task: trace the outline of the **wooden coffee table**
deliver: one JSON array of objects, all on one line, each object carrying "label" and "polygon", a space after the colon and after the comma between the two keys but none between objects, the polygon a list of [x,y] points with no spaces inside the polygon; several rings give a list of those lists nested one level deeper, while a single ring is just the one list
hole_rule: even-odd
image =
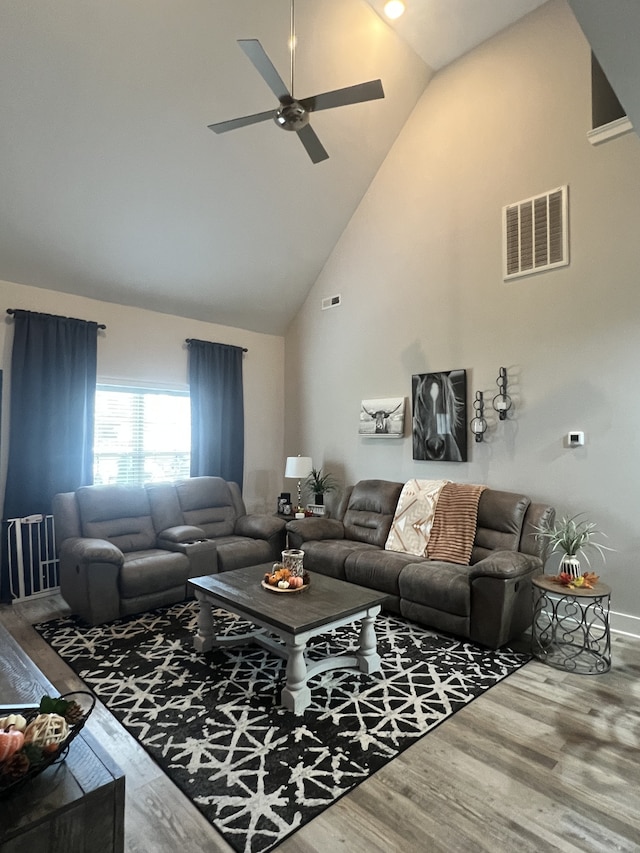
[{"label": "wooden coffee table", "polygon": [[[300,715],[312,701],[308,682],[311,677],[325,671],[338,668],[353,669],[369,674],[380,670],[380,657],[378,653],[374,623],[385,597],[376,591],[319,574],[311,574],[311,585],[301,592],[279,593],[263,589],[260,584],[271,563],[190,579],[190,584],[199,603],[198,632],[194,638],[194,648],[200,652],[208,651],[215,645],[228,645],[253,642],[287,660],[286,683],[281,693],[281,705]],[[310,661],[306,657],[307,642],[313,637],[357,621],[361,623],[358,649],[356,655],[341,655]],[[255,630],[233,635],[215,636],[211,608],[217,607],[236,614],[257,626]]]}]

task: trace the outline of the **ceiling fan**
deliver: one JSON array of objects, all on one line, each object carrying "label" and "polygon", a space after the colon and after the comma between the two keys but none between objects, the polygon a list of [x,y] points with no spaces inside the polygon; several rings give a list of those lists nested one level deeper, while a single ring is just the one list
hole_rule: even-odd
[{"label": "ceiling fan", "polygon": [[313,163],[320,162],[330,157],[310,124],[310,113],[321,110],[383,98],[384,94],[381,80],[379,79],[319,94],[303,99],[296,99],[294,95],[295,41],[294,0],[291,0],[291,75],[290,90],[285,84],[260,43],[257,39],[241,39],[237,42],[279,101],[279,106],[275,111],[271,110],[209,125],[209,129],[218,134],[271,119],[282,129],[296,132]]}]

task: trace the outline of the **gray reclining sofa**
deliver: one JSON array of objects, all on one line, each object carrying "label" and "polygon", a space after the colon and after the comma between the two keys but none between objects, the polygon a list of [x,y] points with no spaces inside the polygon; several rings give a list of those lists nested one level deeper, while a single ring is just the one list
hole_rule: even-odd
[{"label": "gray reclining sofa", "polygon": [[215,477],[195,477],[174,483],[152,483],[144,486],[100,485],[81,487],[75,492],[57,494],[52,502],[60,567],[61,594],[73,612],[92,625],[184,600],[188,596],[187,579],[278,559],[284,546],[284,521],[270,515],[248,515],[237,484]]},{"label": "gray reclining sofa", "polygon": [[385,609],[437,630],[459,635],[491,648],[498,648],[523,633],[532,622],[531,578],[543,571],[546,544],[535,535],[535,525],[553,521],[555,514],[553,507],[533,502],[524,495],[490,489],[483,490],[478,506],[477,525],[469,566],[433,560],[398,551],[384,550],[403,484],[381,480],[364,480],[345,490],[333,518],[309,518],[287,522],[289,546],[305,551],[304,565],[311,573],[318,572],[381,591],[387,595]]}]

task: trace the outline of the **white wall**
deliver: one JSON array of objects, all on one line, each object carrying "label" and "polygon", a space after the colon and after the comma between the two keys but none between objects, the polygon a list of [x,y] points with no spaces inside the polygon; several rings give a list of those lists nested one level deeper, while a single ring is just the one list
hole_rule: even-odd
[{"label": "white wall", "polygon": [[[249,511],[274,511],[277,496],[282,487],[283,453],[283,404],[284,338],[267,335],[109,303],[18,284],[0,282],[0,310],[18,308],[77,317],[106,324],[107,330],[100,333],[98,344],[98,381],[111,380],[138,383],[142,386],[188,389],[186,338],[196,338],[247,347],[243,363],[245,410],[245,464],[244,497]],[[0,324],[0,366],[4,377],[2,430],[1,483],[5,483],[8,452],[9,381],[13,336],[12,319],[5,315]]]},{"label": "white wall", "polygon": [[[638,474],[640,468],[639,311],[640,140],[634,133],[594,148],[586,140],[590,122],[590,49],[565,0],[553,0],[434,77],[329,260],[286,338],[286,399],[285,451],[305,453],[348,483],[371,476],[393,479],[444,477],[518,491],[555,505],[559,513],[585,511],[607,534],[614,549],[604,569],[596,559],[593,566],[613,587],[617,627],[640,633]],[[469,463],[413,462],[409,426],[403,441],[363,439],[356,434],[361,399],[405,395],[409,422],[413,373],[466,368],[469,411],[476,388],[492,398],[499,366],[506,366],[515,407],[511,421],[498,423],[494,415],[484,444],[469,443]],[[568,183],[570,187],[570,266],[504,284],[501,265],[501,211],[503,206]],[[584,429],[586,446],[565,450],[565,433]],[[341,293],[342,307],[321,312],[321,298]]]}]

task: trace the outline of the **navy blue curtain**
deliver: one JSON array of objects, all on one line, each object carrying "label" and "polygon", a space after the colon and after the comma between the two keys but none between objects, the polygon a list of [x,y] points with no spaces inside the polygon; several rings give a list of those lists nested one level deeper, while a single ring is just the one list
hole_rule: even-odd
[{"label": "navy blue curtain", "polygon": [[93,481],[93,446],[98,327],[96,323],[16,309],[11,369],[9,456],[4,505],[4,518],[15,518],[35,514],[50,514],[52,497],[59,492],[71,491]]},{"label": "navy blue curtain", "polygon": [[228,481],[236,482],[242,490],[244,466],[244,415],[242,366],[243,348],[191,339],[189,343],[189,375],[191,410],[191,476],[219,476]]}]

